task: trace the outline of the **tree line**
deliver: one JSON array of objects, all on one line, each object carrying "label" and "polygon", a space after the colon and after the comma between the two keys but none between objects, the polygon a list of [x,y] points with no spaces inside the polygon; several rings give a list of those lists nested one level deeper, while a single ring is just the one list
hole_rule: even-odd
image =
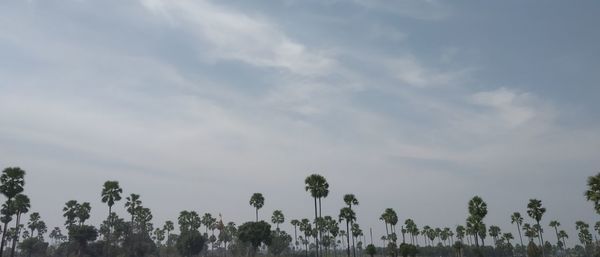
[{"label": "tree line", "polygon": [[[1,236],[0,245],[0,257],[6,256],[49,257],[53,256],[102,257],[144,257],[149,256],[182,257],[203,256],[207,257],[250,256],[343,257],[386,256],[395,257],[436,256],[467,257],[491,256],[495,257],[600,256],[599,244],[587,223],[578,220],[575,224],[579,243],[572,246],[566,244],[568,235],[557,220],[543,220],[546,209],[539,199],[530,199],[527,203],[527,218],[517,211],[507,218],[518,230],[518,241],[511,232],[503,233],[501,227],[494,225],[486,226],[485,219],[488,213],[487,203],[480,196],[475,196],[467,202],[468,214],[463,224],[452,227],[432,227],[428,225],[419,226],[413,219],[408,218],[402,223],[393,207],[384,209],[379,219],[385,228],[385,234],[378,236],[374,243],[372,229],[368,230],[369,242],[357,219],[356,207],[360,202],[354,194],[345,194],[342,200],[345,206],[335,215],[322,214],[322,199],[329,196],[329,182],[320,174],[311,174],[305,180],[305,190],[314,202],[314,217],[306,217],[290,220],[294,234],[281,230],[279,226],[287,221],[282,210],[274,210],[269,222],[259,219],[259,210],[265,205],[265,197],[260,193],[252,194],[248,204],[255,209],[255,220],[238,225],[232,221],[224,222],[220,214],[216,217],[209,213],[200,214],[193,210],[182,210],[175,221],[167,220],[164,224],[154,225],[152,211],[144,205],[140,194],[124,195],[118,181],[107,181],[101,186],[100,197],[109,212],[99,227],[88,224],[92,207],[89,202],[67,201],[62,209],[64,224],[53,228],[48,235],[49,229],[38,212],[29,213],[32,208],[29,197],[25,193],[25,171],[17,167],[7,167],[0,176],[0,192],[6,198],[0,209]],[[594,204],[595,211],[600,215],[600,173],[589,177],[584,195],[586,199]],[[121,217],[113,211],[113,206],[122,201],[128,215]],[[546,221],[555,240],[544,240],[544,225]],[[600,235],[600,221],[594,224],[593,230]],[[491,245],[485,245],[487,236],[493,240]]]}]

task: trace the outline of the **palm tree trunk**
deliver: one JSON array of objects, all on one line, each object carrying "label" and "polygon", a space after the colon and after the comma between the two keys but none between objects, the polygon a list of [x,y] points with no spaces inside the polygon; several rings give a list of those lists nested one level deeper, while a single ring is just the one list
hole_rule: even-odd
[{"label": "palm tree trunk", "polygon": [[[542,251],[542,256],[545,257],[545,250],[543,237],[543,233],[541,229],[540,228],[539,234],[540,240],[540,244]],[[539,224],[539,221],[537,221],[538,227],[542,228],[541,227]]]},{"label": "palm tree trunk", "polygon": [[346,220],[347,226],[347,256],[350,257],[350,238],[349,240],[350,233],[349,226],[349,222],[350,221]]},{"label": "palm tree trunk", "polygon": [[352,247],[353,257],[356,257],[355,246],[355,238],[352,234]]},{"label": "palm tree trunk", "polygon": [[520,238],[521,246],[524,246],[522,238],[521,231],[519,223],[517,223],[519,238]]},{"label": "palm tree trunk", "polygon": [[258,222],[258,208],[256,208],[256,222]]},{"label": "palm tree trunk", "polygon": [[21,212],[17,212],[17,217],[15,226],[15,230],[16,232],[15,237],[12,242],[11,257],[14,257],[16,245],[18,241],[19,237],[19,228]]},{"label": "palm tree trunk", "polygon": [[0,257],[2,257],[4,250],[4,248],[6,241],[7,228],[8,222],[5,222],[4,224],[2,237],[0,245]]},{"label": "palm tree trunk", "polygon": [[[318,232],[319,228],[318,230],[318,224],[317,220],[318,216],[317,211],[317,197],[314,197],[315,211],[315,228],[316,226]],[[319,257],[319,244],[318,235],[315,235],[316,247],[316,257]]]},{"label": "palm tree trunk", "polygon": [[113,207],[109,205],[109,212],[107,220],[108,222],[109,227],[108,228],[108,234],[106,240],[106,255],[104,256],[110,257],[110,248],[111,230],[112,224],[110,220],[112,208],[110,207]]}]

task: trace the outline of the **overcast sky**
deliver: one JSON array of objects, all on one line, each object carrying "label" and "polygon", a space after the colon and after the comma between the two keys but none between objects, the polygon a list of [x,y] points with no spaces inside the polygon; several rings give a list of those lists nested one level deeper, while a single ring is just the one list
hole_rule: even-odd
[{"label": "overcast sky", "polygon": [[[62,206],[70,199],[92,202],[92,224],[103,220],[108,212],[99,197],[103,181],[118,180],[126,193],[140,193],[145,206],[152,208],[155,224],[162,225],[166,219],[174,220],[182,209],[223,214],[225,221],[241,222],[254,219],[254,210],[247,204],[251,193],[262,192],[267,200],[259,215],[268,220],[274,208],[283,210],[287,220],[312,216],[312,200],[304,190],[303,178],[312,173],[320,173],[329,179],[331,194],[323,203],[324,213],[337,216],[344,193],[353,193],[359,198],[358,221],[366,232],[372,226],[378,239],[385,229],[377,217],[388,207],[396,209],[401,221],[411,217],[421,226],[454,226],[465,222],[468,199],[480,194],[490,207],[485,223],[498,226],[518,237],[509,217],[514,210],[524,213],[529,198],[540,198],[547,209],[543,224],[557,218],[575,242],[574,221],[596,222],[598,217],[583,197],[586,178],[600,171],[600,29],[600,1],[470,1],[298,0],[264,1],[108,0],[24,1],[0,1],[0,167],[19,166],[27,171],[25,193],[32,197],[32,211],[39,211],[50,227],[63,225]],[[126,215],[121,201],[116,209],[119,215]],[[545,239],[557,241],[549,227]]]}]

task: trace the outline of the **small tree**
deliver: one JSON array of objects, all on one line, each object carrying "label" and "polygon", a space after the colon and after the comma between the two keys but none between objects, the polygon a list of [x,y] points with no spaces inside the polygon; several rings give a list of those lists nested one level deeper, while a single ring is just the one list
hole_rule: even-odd
[{"label": "small tree", "polygon": [[365,248],[366,253],[372,257],[377,253],[376,247],[372,244],[368,244],[370,245],[367,245],[366,250]]},{"label": "small tree", "polygon": [[181,255],[185,257],[189,257],[200,253],[204,247],[205,243],[205,238],[201,235],[199,231],[195,230],[187,230],[182,232],[178,239],[176,243],[176,247],[178,251]]},{"label": "small tree", "polygon": [[270,245],[272,241],[271,232],[271,226],[267,223],[263,221],[258,222],[247,222],[241,225],[238,229],[238,239],[243,242],[250,243],[252,246],[252,257],[256,252],[257,248],[262,244]]}]

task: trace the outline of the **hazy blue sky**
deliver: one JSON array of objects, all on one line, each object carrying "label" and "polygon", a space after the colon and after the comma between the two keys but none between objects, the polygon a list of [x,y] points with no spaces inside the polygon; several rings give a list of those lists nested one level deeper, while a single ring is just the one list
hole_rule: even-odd
[{"label": "hazy blue sky", "polygon": [[[252,192],[262,192],[267,200],[260,217],[268,218],[274,209],[283,209],[287,219],[311,216],[312,201],[304,190],[303,179],[312,172],[322,173],[331,183],[331,194],[324,202],[325,213],[337,216],[344,193],[355,193],[360,201],[358,220],[366,232],[372,226],[378,239],[384,228],[378,217],[387,206],[396,209],[401,219],[412,218],[420,225],[451,226],[465,222],[467,200],[479,194],[489,203],[488,225],[496,224],[516,235],[508,216],[514,211],[524,212],[529,198],[541,198],[548,211],[542,223],[558,218],[574,240],[574,221],[596,222],[598,217],[583,197],[586,177],[600,171],[600,46],[600,1],[402,1],[367,0],[207,1],[115,0],[19,1],[0,1],[0,167],[19,166],[27,171],[26,193],[32,198],[32,205],[52,227],[63,224],[61,209],[68,199],[92,202],[94,224],[105,218],[107,210],[98,197],[104,180],[119,180],[126,193],[141,193],[144,204],[152,209],[157,225],[175,217],[184,209],[224,214],[225,221],[241,222],[255,217],[248,201]],[[116,211],[125,216],[121,201]],[[545,237],[555,242],[553,233]]]}]

